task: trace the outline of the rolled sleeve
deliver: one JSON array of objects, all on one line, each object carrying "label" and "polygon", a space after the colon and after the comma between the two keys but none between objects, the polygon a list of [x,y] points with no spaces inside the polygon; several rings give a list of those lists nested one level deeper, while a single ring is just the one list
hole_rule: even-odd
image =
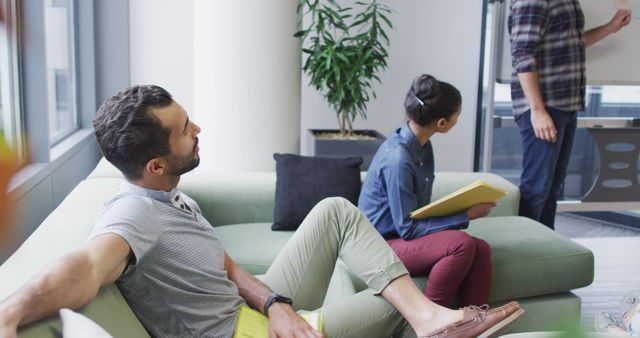
[{"label": "rolled sleeve", "polygon": [[420,221],[425,224],[419,228],[426,233],[421,234],[417,237],[444,230],[457,229],[464,229],[468,228],[469,220],[467,213],[463,212],[458,214],[448,216],[434,217],[423,220]]},{"label": "rolled sleeve", "polygon": [[516,73],[532,72],[537,71],[537,65],[536,58],[547,20],[548,4],[546,1],[540,1],[524,0],[520,1],[516,0],[512,2],[509,20],[509,28],[511,44],[512,65]]}]

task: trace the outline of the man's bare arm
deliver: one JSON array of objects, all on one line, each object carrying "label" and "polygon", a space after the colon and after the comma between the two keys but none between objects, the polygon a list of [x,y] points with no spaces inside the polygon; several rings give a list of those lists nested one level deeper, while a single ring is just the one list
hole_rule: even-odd
[{"label": "man's bare arm", "polygon": [[[298,315],[290,305],[282,303],[275,303],[268,308],[269,322],[269,333],[270,337],[301,337],[318,338],[323,337],[321,333],[313,329],[302,317]],[[251,307],[262,311],[264,305],[269,295],[273,292],[268,286],[240,267],[225,253],[225,266],[229,279],[233,281],[238,288],[240,294]]]},{"label": "man's bare arm", "polygon": [[0,303],[0,336],[15,336],[17,327],[54,314],[61,308],[78,308],[87,304],[94,299],[100,287],[114,281],[121,275],[125,268],[130,254],[130,249],[127,242],[120,236],[113,234],[106,234],[97,237],[86,243],[82,248],[67,255],[58,260],[12,295]]},{"label": "man's bare arm", "polygon": [[230,257],[225,252],[225,269],[230,280],[234,282],[238,288],[241,297],[244,298],[248,305],[253,308],[262,311],[264,304],[269,296],[273,291],[265,284],[263,283],[243,269],[236,265]]},{"label": "man's bare arm", "polygon": [[611,34],[616,33],[625,26],[629,24],[631,20],[631,12],[627,10],[618,10],[613,17],[610,22],[604,25],[597,27],[585,32],[585,42],[586,48],[596,43]]}]

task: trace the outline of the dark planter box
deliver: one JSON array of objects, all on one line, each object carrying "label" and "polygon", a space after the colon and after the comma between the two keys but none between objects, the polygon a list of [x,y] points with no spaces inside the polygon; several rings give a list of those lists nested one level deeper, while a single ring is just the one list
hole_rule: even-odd
[{"label": "dark planter box", "polygon": [[379,147],[384,141],[386,137],[377,131],[373,130],[354,130],[354,132],[371,136],[377,138],[374,140],[358,140],[324,139],[319,139],[315,137],[315,133],[332,132],[338,132],[338,130],[322,129],[311,129],[308,134],[309,139],[308,146],[309,153],[313,156],[336,157],[343,157],[360,156],[364,159],[360,169],[363,171],[367,171],[372,159]]}]

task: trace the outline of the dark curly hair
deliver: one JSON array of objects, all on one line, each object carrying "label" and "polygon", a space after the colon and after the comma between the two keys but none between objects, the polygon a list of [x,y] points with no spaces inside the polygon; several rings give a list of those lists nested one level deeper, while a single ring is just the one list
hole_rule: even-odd
[{"label": "dark curly hair", "polygon": [[173,101],[171,94],[161,87],[152,85],[142,85],[129,88],[106,100],[98,110],[93,124],[97,141],[105,158],[119,169],[128,180],[136,180],[141,178],[144,166],[153,158],[170,154],[169,136],[171,131],[167,128],[163,127],[160,120],[152,113],[152,109],[168,107]]},{"label": "dark curly hair", "polygon": [[460,91],[447,82],[440,81],[428,74],[423,74],[413,80],[412,84],[406,95],[404,106],[408,118],[421,126],[425,126],[435,120],[442,118],[449,119],[460,107],[462,101]]}]

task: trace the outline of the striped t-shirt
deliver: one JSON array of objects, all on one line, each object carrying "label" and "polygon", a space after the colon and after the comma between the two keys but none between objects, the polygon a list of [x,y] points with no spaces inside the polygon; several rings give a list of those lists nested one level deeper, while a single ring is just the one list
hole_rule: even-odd
[{"label": "striped t-shirt", "polygon": [[519,116],[530,108],[516,74],[526,72],[538,72],[539,83],[544,105],[569,112],[583,111],[585,104],[585,62],[584,17],[578,0],[512,0],[508,24],[510,36],[513,68],[511,86],[511,92],[514,115]]},{"label": "striped t-shirt", "polygon": [[179,192],[175,189],[169,192],[149,190],[125,181],[116,195],[106,202],[99,214],[90,238],[107,233],[117,234],[126,240],[135,256],[117,281],[117,284],[131,308],[151,335],[155,337],[231,337],[239,308],[244,303],[234,283],[230,281],[224,268],[224,250],[213,228],[201,214],[199,207],[191,198],[181,194],[183,200],[191,210],[178,208],[171,203]]}]

